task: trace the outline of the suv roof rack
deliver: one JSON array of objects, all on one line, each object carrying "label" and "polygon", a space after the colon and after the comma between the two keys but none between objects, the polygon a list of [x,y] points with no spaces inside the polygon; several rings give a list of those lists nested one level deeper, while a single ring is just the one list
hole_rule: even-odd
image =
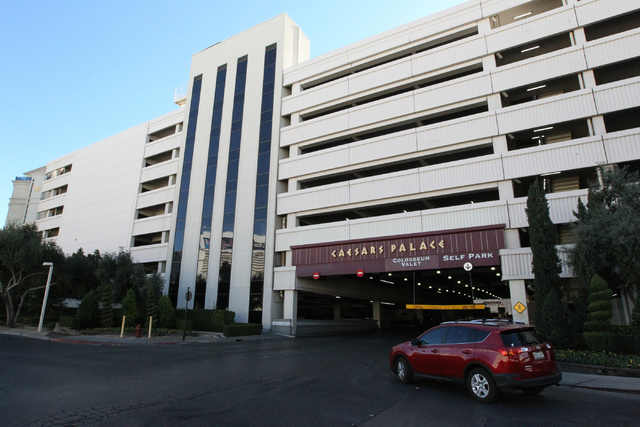
[{"label": "suv roof rack", "polygon": [[442,322],[441,324],[469,323],[474,324],[481,324],[492,325],[496,326],[499,324],[516,324],[523,325],[526,323],[519,321],[514,322],[514,321],[510,319],[493,319],[482,318],[478,319],[460,319],[452,321]]}]

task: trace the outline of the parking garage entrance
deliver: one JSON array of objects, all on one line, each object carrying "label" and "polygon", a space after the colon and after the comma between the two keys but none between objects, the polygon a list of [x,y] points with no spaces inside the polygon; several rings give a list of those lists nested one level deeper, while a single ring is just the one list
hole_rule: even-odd
[{"label": "parking garage entrance", "polygon": [[292,247],[293,263],[296,267],[297,311],[297,321],[344,321],[351,320],[376,321],[376,327],[401,326],[416,326],[427,327],[448,320],[471,317],[501,317],[509,305],[509,286],[501,277],[499,250],[504,248],[504,225],[481,227],[317,244]]}]

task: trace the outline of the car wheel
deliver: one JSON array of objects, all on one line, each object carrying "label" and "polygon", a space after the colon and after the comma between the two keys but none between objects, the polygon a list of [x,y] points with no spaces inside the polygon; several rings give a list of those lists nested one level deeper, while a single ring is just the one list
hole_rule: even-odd
[{"label": "car wheel", "polygon": [[400,381],[406,384],[411,382],[413,378],[413,374],[412,369],[409,363],[404,357],[400,357],[397,361],[396,366],[396,373]]},{"label": "car wheel", "polygon": [[523,388],[522,390],[525,394],[530,395],[536,395],[541,393],[545,388],[546,387],[529,387],[527,388]]},{"label": "car wheel", "polygon": [[467,378],[467,386],[473,398],[481,402],[488,403],[492,402],[499,396],[493,379],[489,373],[484,369],[480,368],[476,368],[471,371]]}]

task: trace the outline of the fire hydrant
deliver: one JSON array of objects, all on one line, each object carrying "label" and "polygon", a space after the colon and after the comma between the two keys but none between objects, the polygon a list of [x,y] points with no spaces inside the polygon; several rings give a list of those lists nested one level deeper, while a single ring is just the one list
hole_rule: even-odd
[{"label": "fire hydrant", "polygon": [[138,338],[140,338],[141,329],[142,329],[141,325],[139,323],[136,328],[136,333],[135,337]]}]

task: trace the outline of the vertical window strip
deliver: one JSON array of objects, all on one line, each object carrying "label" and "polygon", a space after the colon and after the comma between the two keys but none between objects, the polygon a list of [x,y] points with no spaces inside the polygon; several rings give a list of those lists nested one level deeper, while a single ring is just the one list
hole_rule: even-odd
[{"label": "vertical window strip", "polygon": [[254,215],[253,242],[251,268],[251,276],[249,310],[249,323],[262,323],[262,315],[264,280],[267,213],[272,132],[272,125],[276,58],[277,54],[276,43],[266,47],[264,68],[260,126],[259,135],[257,175]]},{"label": "vertical window strip", "polygon": [[194,309],[203,309],[205,302],[210,250],[211,228],[218,156],[225,86],[226,82],[226,65],[218,68],[214,93],[214,100],[210,134],[207,167],[205,177],[205,185],[199,242],[198,260],[194,298]]},{"label": "vertical window strip", "polygon": [[175,226],[174,245],[172,255],[172,263],[168,294],[174,306],[176,306],[179,287],[183,245],[184,245],[184,235],[191,170],[198,114],[201,88],[202,84],[202,75],[194,77],[192,91],[188,122],[183,159],[183,164],[181,176],[181,183],[179,191],[176,227]]},{"label": "vertical window strip", "polygon": [[232,253],[233,248],[238,171],[241,141],[246,79],[248,59],[246,55],[238,59],[234,94],[228,164],[225,199],[224,204],[223,224],[221,246],[221,253],[219,273],[218,294],[216,304],[217,309],[228,309],[231,277]]}]

